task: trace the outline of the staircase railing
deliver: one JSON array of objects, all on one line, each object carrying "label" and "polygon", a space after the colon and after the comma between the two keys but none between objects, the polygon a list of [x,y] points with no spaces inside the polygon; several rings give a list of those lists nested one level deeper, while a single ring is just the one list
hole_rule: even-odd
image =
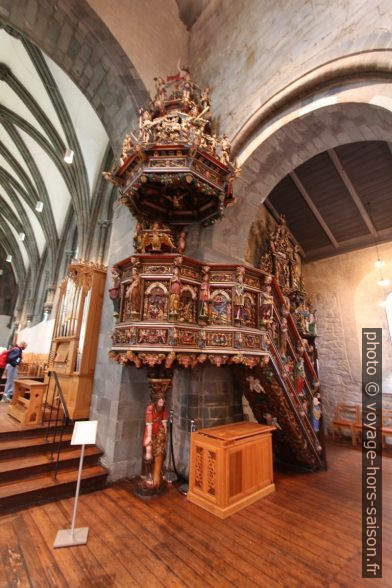
[{"label": "staircase railing", "polygon": [[[293,315],[290,311],[287,299],[283,294],[277,281],[274,277],[271,284],[273,297],[273,321],[275,325],[275,332],[272,328],[268,329],[267,337],[273,371],[281,386],[285,391],[290,404],[307,441],[320,463],[326,467],[323,427],[321,419],[320,426],[320,431],[317,435],[312,425],[313,415],[313,398],[319,391],[317,364],[313,362],[308,353],[309,347],[300,334]],[[302,388],[299,395],[297,389],[298,367],[303,363],[302,376]],[[281,345],[282,337],[286,337],[284,357],[281,354]],[[283,325],[283,319],[287,320],[287,325]],[[322,448],[320,453],[320,444]]]},{"label": "staircase railing", "polygon": [[[290,380],[285,375],[285,367],[274,344],[271,340],[269,345],[270,351],[270,361],[275,377],[283,390],[294,414],[297,422],[303,433],[304,437],[316,458],[319,466],[325,466],[322,452],[320,452],[320,442],[313,428],[309,419],[309,410],[306,412],[301,401],[296,392],[295,388]],[[313,402],[313,397],[309,389],[306,395],[306,400],[308,405]]]},{"label": "staircase railing", "polygon": [[[54,462],[53,476],[56,480],[59,465],[63,436],[65,428],[73,422],[69,415],[65,399],[59,380],[57,373],[54,371],[48,372],[49,382],[47,387],[43,413],[45,416],[49,409],[49,417],[46,432],[46,440],[50,445],[50,461]],[[53,392],[49,401],[48,400],[50,385],[50,380],[53,376],[54,384]],[[53,456],[56,450],[56,457]]]}]

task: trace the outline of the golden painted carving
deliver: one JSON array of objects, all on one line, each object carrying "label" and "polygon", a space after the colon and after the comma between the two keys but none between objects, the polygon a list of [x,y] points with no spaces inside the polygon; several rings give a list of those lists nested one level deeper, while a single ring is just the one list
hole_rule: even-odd
[{"label": "golden painted carving", "polygon": [[[140,108],[138,130],[132,129],[125,136],[118,161],[111,172],[104,172],[105,179],[121,187],[122,193],[121,201],[140,219],[158,219],[171,223],[175,212],[177,224],[185,225],[197,221],[209,224],[222,216],[225,207],[233,203],[232,182],[238,176],[239,170],[231,159],[231,144],[228,136],[218,137],[212,130],[210,89],[206,87],[201,92],[188,71],[186,80],[171,75],[165,80],[161,77],[156,78],[155,96],[147,108]],[[147,244],[140,251],[147,251]],[[197,207],[194,199],[197,194]],[[166,189],[160,190],[161,184]]]}]

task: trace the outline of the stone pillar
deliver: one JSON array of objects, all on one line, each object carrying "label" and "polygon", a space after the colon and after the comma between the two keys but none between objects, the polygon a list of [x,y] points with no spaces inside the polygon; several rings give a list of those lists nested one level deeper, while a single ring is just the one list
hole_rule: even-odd
[{"label": "stone pillar", "polygon": [[51,285],[47,287],[46,292],[46,298],[43,306],[44,312],[45,313],[49,318],[52,312],[56,293],[56,286],[52,285]]},{"label": "stone pillar", "polygon": [[196,429],[205,428],[237,422],[244,420],[242,408],[242,394],[235,381],[232,368],[218,367],[207,365],[197,367],[193,369],[177,369],[174,374],[172,396],[172,406],[174,413],[173,431],[174,451],[177,469],[181,474],[188,475],[189,458],[190,425],[192,418],[195,422]]},{"label": "stone pillar", "polygon": [[102,313],[90,414],[90,418],[98,420],[97,443],[105,452],[102,462],[109,469],[111,481],[128,476],[134,476],[140,473],[142,454],[142,437],[144,429],[145,410],[149,400],[149,389],[146,370],[128,366],[123,367],[108,358],[108,354],[111,344],[110,335],[113,330],[113,306],[108,294],[111,277],[110,267],[116,262],[129,256],[133,251],[133,235],[135,221],[124,206],[115,204],[109,254],[107,281]]}]

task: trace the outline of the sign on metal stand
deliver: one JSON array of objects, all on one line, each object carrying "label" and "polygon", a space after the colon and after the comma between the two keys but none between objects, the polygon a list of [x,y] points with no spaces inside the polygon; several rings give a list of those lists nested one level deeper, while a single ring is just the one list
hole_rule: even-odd
[{"label": "sign on metal stand", "polygon": [[79,421],[75,423],[71,443],[71,445],[81,445],[81,451],[78,475],[71,527],[71,529],[58,530],[53,546],[54,548],[67,547],[86,544],[88,536],[89,527],[75,528],[76,517],[81,480],[84,456],[85,449],[85,445],[95,444],[96,440],[97,426],[97,421]]}]

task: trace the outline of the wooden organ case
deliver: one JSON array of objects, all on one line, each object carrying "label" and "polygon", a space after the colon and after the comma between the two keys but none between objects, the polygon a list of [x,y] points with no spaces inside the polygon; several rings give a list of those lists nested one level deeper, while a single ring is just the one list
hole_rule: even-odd
[{"label": "wooden organ case", "polygon": [[[73,420],[88,418],[89,414],[100,323],[106,276],[106,267],[92,262],[77,262],[70,263],[67,275],[60,285],[58,302],[54,329],[50,352],[48,370],[57,372],[62,390],[66,401],[70,416]],[[49,389],[47,397],[51,398],[54,392],[54,378],[48,378]]]}]

